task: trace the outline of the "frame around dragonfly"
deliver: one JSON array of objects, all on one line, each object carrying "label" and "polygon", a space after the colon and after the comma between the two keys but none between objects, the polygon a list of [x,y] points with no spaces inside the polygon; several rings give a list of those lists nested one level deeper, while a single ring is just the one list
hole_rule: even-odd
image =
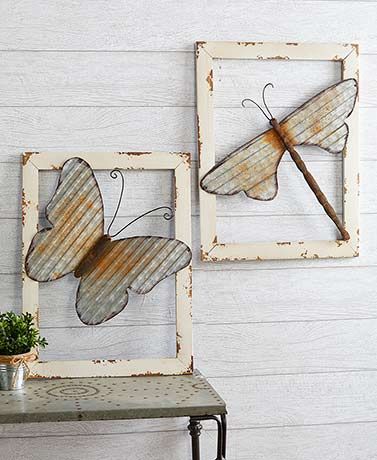
[{"label": "frame around dragonfly", "polygon": [[[68,158],[78,156],[90,164],[93,170],[134,169],[173,170],[175,189],[174,216],[175,220],[175,237],[191,247],[191,200],[190,177],[190,155],[186,153],[135,152],[97,153],[46,153],[32,152],[23,154],[22,224],[23,262],[22,278],[23,282],[23,312],[29,312],[35,317],[35,325],[39,328],[40,316],[44,314],[39,310],[39,283],[29,278],[25,273],[24,264],[27,252],[33,237],[38,230],[39,213],[38,208],[39,180],[39,170],[58,170]],[[192,295],[192,263],[175,274],[176,328],[176,356],[171,358],[119,360],[82,360],[36,361],[30,364],[31,377],[40,378],[87,377],[156,375],[168,375],[191,374],[193,370],[191,301]]]},{"label": "frame around dragonfly", "polygon": [[[355,257],[359,255],[359,219],[358,116],[358,97],[353,112],[346,120],[349,130],[349,135],[343,155],[343,222],[351,237],[348,241],[342,240],[281,241],[271,242],[229,243],[219,240],[216,230],[216,196],[206,192],[199,187],[200,214],[201,256],[202,261],[290,259]],[[213,99],[214,90],[213,59],[261,59],[341,61],[342,79],[355,78],[358,82],[358,44],[314,44],[243,42],[196,42],[197,119],[198,150],[199,160],[199,183],[204,176],[215,164],[214,104]]]}]

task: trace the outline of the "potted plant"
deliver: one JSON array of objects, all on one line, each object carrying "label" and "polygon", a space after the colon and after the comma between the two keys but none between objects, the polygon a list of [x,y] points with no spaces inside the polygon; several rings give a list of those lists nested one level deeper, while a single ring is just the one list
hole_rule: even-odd
[{"label": "potted plant", "polygon": [[40,336],[39,331],[33,324],[33,316],[29,313],[25,313],[18,315],[11,311],[0,314],[0,390],[14,390],[23,388],[25,380],[27,379],[29,372],[28,362],[37,359],[37,351],[39,347],[44,348],[47,344],[46,339]]}]

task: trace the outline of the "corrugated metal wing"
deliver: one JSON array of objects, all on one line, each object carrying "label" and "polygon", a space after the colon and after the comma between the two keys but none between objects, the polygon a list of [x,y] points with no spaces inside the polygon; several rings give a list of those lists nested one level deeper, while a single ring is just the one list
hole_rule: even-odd
[{"label": "corrugated metal wing", "polygon": [[191,251],[186,244],[178,240],[152,236],[144,237],[136,237],[112,241],[108,236],[104,236],[93,251],[92,256],[88,258],[89,262],[81,266],[77,274],[82,277],[77,295],[76,309],[81,321],[87,324],[99,324],[110,319],[124,309],[128,300],[127,288],[139,294],[144,294],[150,291],[161,280],[177,272],[188,265],[191,259]]},{"label": "corrugated metal wing", "polygon": [[339,153],[343,151],[348,137],[348,128],[345,122],[346,118],[351,114],[355,104],[358,89],[356,80],[352,79],[347,79],[326,89],[311,99],[279,123],[293,145],[316,145],[332,153]]},{"label": "corrugated metal wing", "polygon": [[83,160],[79,158],[73,158],[65,162],[61,172],[57,189],[52,199],[46,207],[46,217],[53,227],[49,229],[44,229],[36,234],[31,244],[26,258],[25,267],[28,276],[37,281],[48,281],[57,279],[75,270],[82,259],[103,235],[104,228],[103,204],[101,194],[96,179],[90,166]]},{"label": "corrugated metal wing", "polygon": [[224,161],[217,165],[205,175],[201,182],[201,187],[209,193],[221,195],[233,195],[243,191],[251,198],[262,200],[272,200],[276,195],[278,188],[276,173],[278,165],[285,150],[285,147],[274,130],[270,129],[264,133],[238,149],[228,156]]}]

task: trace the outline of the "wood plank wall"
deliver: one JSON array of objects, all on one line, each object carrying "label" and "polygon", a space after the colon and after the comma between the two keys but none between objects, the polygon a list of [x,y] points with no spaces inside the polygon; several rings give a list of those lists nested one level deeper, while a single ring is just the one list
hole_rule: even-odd
[{"label": "wood plank wall", "polygon": [[[121,151],[134,150],[191,151],[193,156],[194,330],[196,364],[229,403],[229,458],[235,460],[375,460],[377,456],[377,242],[376,238],[377,216],[377,142],[376,138],[377,96],[377,3],[373,1],[272,0],[204,1],[50,0],[1,0],[0,13],[0,308],[20,308],[21,231],[20,214],[20,156],[23,151]],[[360,42],[361,194],[361,256],[356,259],[205,264],[198,260],[198,210],[196,165],[194,41],[199,40],[318,42]],[[189,460],[189,440],[183,420],[153,421],[8,425],[0,427],[0,458],[16,460],[146,459]],[[95,331],[81,327],[71,306],[75,282],[67,278],[41,290],[43,330],[52,343],[46,357],[109,356],[124,353],[172,353],[171,333],[174,322],[174,297],[169,279],[144,298],[135,296],[127,312]],[[280,62],[260,64],[218,62],[215,74],[216,108],[216,137],[219,157],[263,128],[264,120],[257,110],[239,108],[243,97],[258,98],[266,80],[276,83],[268,95],[273,112],[280,117],[340,76],[336,64],[319,62],[302,65]],[[279,170],[280,192],[276,200],[264,206],[241,197],[218,200],[219,230],[224,238],[241,240],[258,239],[268,238],[331,236],[334,232],[288,159]],[[158,172],[127,174],[126,195],[118,225],[148,208],[171,202],[170,177]],[[312,148],[302,152],[338,211],[342,212],[338,188],[341,169],[340,159]],[[171,233],[171,226],[156,216],[134,225],[131,234],[153,231],[164,235]],[[118,193],[105,173],[97,174],[105,197],[107,217],[111,216]],[[203,441],[203,458],[214,457],[215,434],[207,424]],[[41,204],[52,192],[57,174],[42,174]]]}]

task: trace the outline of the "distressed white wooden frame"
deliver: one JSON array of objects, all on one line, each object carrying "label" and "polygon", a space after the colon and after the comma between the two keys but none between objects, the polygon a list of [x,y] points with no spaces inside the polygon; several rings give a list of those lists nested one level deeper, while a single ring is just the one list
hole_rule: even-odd
[{"label": "distressed white wooden frame", "polygon": [[[24,268],[25,257],[32,239],[38,229],[39,214],[38,210],[39,170],[55,170],[60,168],[66,160],[75,156],[80,157],[90,164],[93,170],[105,170],[117,168],[126,170],[133,169],[173,170],[175,185],[175,237],[191,247],[191,199],[190,176],[190,155],[186,153],[163,153],[155,152],[129,153],[125,152],[109,153],[35,153],[23,154],[22,222],[23,226],[23,268],[22,272],[23,286],[23,311],[31,313],[35,318],[35,323],[39,327],[40,310],[38,296],[39,284],[27,277]],[[121,376],[190,374],[193,370],[192,347],[192,323],[191,308],[192,286],[192,268],[191,264],[175,274],[176,328],[176,356],[172,358],[120,360],[87,360],[37,361],[31,364],[31,376],[50,378],[66,377]]]},{"label": "distressed white wooden frame", "polygon": [[[359,255],[359,221],[358,116],[358,101],[357,99],[353,112],[346,122],[349,127],[349,136],[343,158],[343,222],[350,235],[350,240],[283,241],[273,242],[230,243],[219,241],[216,232],[216,196],[205,192],[199,185],[200,213],[201,255],[202,261],[276,259],[321,258],[353,257]],[[225,59],[263,59],[300,60],[322,60],[341,61],[342,79],[355,78],[358,82],[358,44],[317,44],[238,42],[197,42],[196,47],[197,118],[198,128],[199,181],[215,164],[214,112],[213,99],[214,86],[213,71],[213,60],[218,58]]]}]

